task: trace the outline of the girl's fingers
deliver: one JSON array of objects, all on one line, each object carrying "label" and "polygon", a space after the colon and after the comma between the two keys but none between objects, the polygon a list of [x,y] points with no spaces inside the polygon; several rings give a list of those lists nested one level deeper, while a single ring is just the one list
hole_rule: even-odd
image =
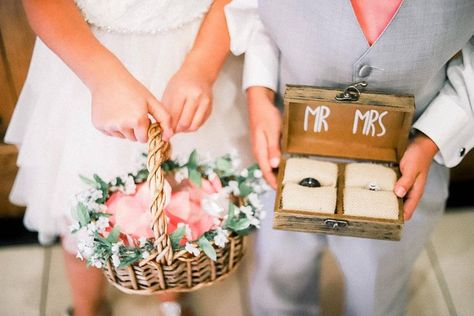
[{"label": "girl's fingers", "polygon": [[138,126],[133,129],[134,135],[137,141],[141,143],[146,143],[148,139],[148,130],[150,123],[150,119],[149,121],[148,117],[144,117],[140,119]]},{"label": "girl's fingers", "polygon": [[136,136],[135,138],[134,130],[130,128],[122,128],[124,129],[120,129],[120,133],[124,135],[126,139],[133,141],[137,141]]},{"label": "girl's fingers", "polygon": [[187,98],[184,104],[184,106],[181,115],[177,124],[176,131],[177,132],[183,132],[188,130],[191,125],[193,119],[198,107],[197,99]]},{"label": "girl's fingers", "polygon": [[177,127],[181,115],[184,108],[184,104],[186,100],[185,96],[181,94],[175,94],[171,97],[168,97],[168,94],[165,92],[164,96],[162,101],[166,109],[167,109],[171,116],[171,126],[175,132]]},{"label": "girl's fingers", "polygon": [[174,134],[173,130],[171,126],[171,117],[167,111],[164,108],[160,102],[154,98],[148,98],[148,113],[158,122],[159,122],[163,132],[163,140],[167,141]]},{"label": "girl's fingers", "polygon": [[187,131],[191,132],[195,131],[200,127],[202,126],[209,116],[211,112],[211,107],[208,100],[204,100],[206,101],[201,102],[194,115],[192,122]]},{"label": "girl's fingers", "polygon": [[408,193],[407,198],[404,203],[404,216],[405,220],[409,220],[412,216],[423,194],[426,181],[426,176],[424,176],[420,174],[416,179],[411,189]]},{"label": "girl's fingers", "polygon": [[124,139],[126,137],[123,134],[117,131],[108,131],[108,132],[111,136]]}]

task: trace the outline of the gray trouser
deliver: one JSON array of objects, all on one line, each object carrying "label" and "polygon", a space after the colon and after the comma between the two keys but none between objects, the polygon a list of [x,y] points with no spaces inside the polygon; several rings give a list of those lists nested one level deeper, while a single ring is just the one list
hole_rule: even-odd
[{"label": "gray trouser", "polygon": [[[366,316],[375,315],[405,315],[407,291],[411,270],[416,259],[421,252],[435,225],[443,213],[448,192],[449,169],[433,163],[423,197],[412,219],[405,224],[402,234],[402,240],[398,242],[294,232],[279,231],[271,229],[271,215],[266,218],[257,236],[256,249],[256,265],[252,279],[250,294],[251,307],[253,316],[315,315],[319,314],[319,303],[317,295],[319,288],[319,270],[322,251],[328,246],[337,259],[344,277],[345,285],[345,314]],[[268,209],[273,209],[274,193],[265,198]]]}]

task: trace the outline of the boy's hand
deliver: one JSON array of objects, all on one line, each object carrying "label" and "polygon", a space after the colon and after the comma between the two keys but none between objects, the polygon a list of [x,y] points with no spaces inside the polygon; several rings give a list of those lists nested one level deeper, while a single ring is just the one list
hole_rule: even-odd
[{"label": "boy's hand", "polygon": [[277,168],[279,164],[281,155],[280,148],[281,126],[282,121],[280,112],[274,104],[274,91],[263,87],[251,87],[247,89],[247,97],[250,120],[251,140],[254,155],[262,171],[264,177],[268,184],[275,189],[277,185],[275,176],[272,171],[272,168]]},{"label": "boy's hand", "polygon": [[193,62],[189,57],[178,71],[170,80],[164,92],[162,100],[163,103],[171,115],[171,126],[175,132],[191,132],[195,131],[203,125],[212,112],[212,88],[214,80],[210,78],[205,68],[200,66],[198,62]]},{"label": "boy's hand", "polygon": [[397,182],[394,190],[396,195],[401,198],[407,197],[404,204],[404,216],[405,220],[409,220],[412,216],[423,194],[429,171],[433,159],[438,150],[437,145],[427,136],[421,133],[418,133],[408,146],[400,162],[400,169],[402,176]]},{"label": "boy's hand", "polygon": [[149,114],[160,124],[163,131],[163,139],[167,140],[172,136],[173,132],[171,126],[171,117],[161,103],[139,82],[125,70],[119,70],[115,76],[110,76],[111,80],[103,82],[96,86],[91,88],[92,100],[92,122],[95,127],[106,135],[124,138],[134,141],[138,141],[143,143],[147,142],[148,136],[148,128],[150,124]]}]

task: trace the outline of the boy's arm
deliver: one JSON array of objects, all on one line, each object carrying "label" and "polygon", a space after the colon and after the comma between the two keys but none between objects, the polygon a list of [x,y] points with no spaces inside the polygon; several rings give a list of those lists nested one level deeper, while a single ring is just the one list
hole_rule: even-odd
[{"label": "boy's arm", "polygon": [[428,174],[433,158],[438,162],[447,166],[452,167],[458,164],[466,153],[474,146],[474,36],[470,40],[462,51],[462,59],[458,58],[452,60],[448,65],[446,82],[440,92],[413,126],[418,132],[409,145],[400,163],[401,177],[396,184],[395,189],[397,196],[406,198],[404,209],[405,219],[410,219],[422,197]]},{"label": "boy's arm", "polygon": [[177,73],[172,77],[165,90],[162,101],[172,115],[172,127],[177,132],[189,132],[197,130],[206,120],[211,113],[212,105],[212,87],[217,77],[219,72],[229,53],[229,37],[224,12],[224,6],[231,0],[218,0],[214,1],[201,26],[194,44]]},{"label": "boy's arm", "polygon": [[258,0],[233,0],[225,9],[227,23],[231,41],[230,46],[231,52],[235,55],[240,55],[245,53],[245,58],[243,80],[243,89],[246,90],[250,87],[265,87],[276,92],[278,87],[279,51],[276,45],[267,33],[258,13]]},{"label": "boy's arm", "polygon": [[274,104],[276,92],[278,88],[278,76],[279,52],[276,45],[266,32],[258,14],[258,0],[235,0],[225,8],[231,42],[230,47],[233,54],[238,55],[245,53],[245,58],[243,78],[243,88],[247,93],[247,99],[250,122],[251,141],[254,155],[266,180],[272,187],[276,188],[276,178],[271,169],[278,167],[280,159],[281,113]]},{"label": "boy's arm", "polygon": [[420,117],[415,123],[413,127],[431,138],[439,148],[439,152],[435,155],[435,161],[448,167],[453,167],[460,163],[465,154],[474,147],[474,37],[471,38],[463,49],[461,58],[456,58],[450,61],[447,68],[447,79],[443,87],[438,95],[431,103]]}]

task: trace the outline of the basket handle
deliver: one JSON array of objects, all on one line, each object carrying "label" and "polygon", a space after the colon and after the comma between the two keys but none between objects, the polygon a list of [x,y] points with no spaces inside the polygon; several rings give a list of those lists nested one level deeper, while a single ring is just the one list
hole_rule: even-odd
[{"label": "basket handle", "polygon": [[170,263],[173,259],[173,251],[167,229],[167,218],[164,210],[166,199],[166,195],[164,191],[164,176],[160,165],[169,158],[170,147],[168,142],[162,140],[162,130],[158,123],[152,123],[148,130],[148,151],[147,168],[149,172],[148,179],[148,183],[152,197],[150,209],[152,216],[152,228],[155,239],[155,245],[157,252],[156,257],[157,261]]}]

